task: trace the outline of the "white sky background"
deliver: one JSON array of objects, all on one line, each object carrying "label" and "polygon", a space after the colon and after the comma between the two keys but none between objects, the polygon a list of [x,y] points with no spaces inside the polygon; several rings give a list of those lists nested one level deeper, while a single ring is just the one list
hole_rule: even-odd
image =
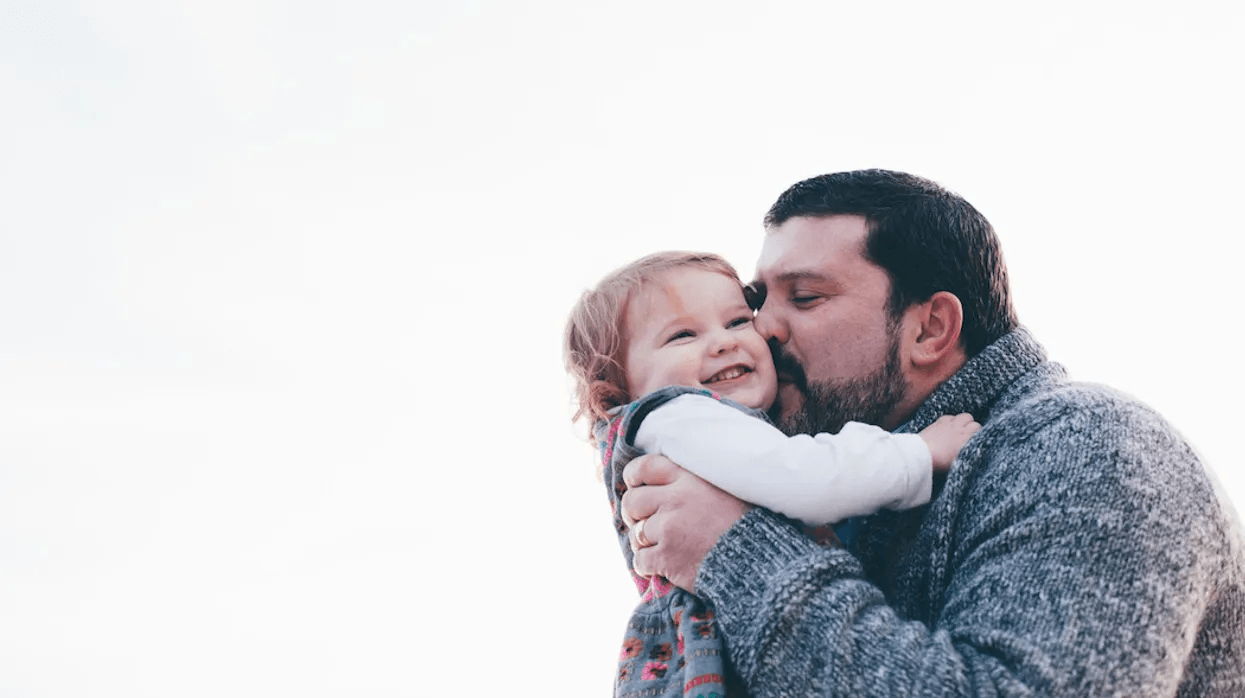
[{"label": "white sky background", "polygon": [[755,11],[725,3],[299,2],[5,2],[0,8],[0,589],[0,694],[6,697],[360,695],[607,695],[633,590],[622,566],[590,450],[572,429],[559,340],[566,313],[580,292],[613,267],[659,248],[718,250],[751,275],[765,209],[788,184],[822,172],[878,166],[915,172],[957,190],[990,218],[1004,241],[1021,319],[1076,378],[1112,384],[1156,406],[1207,456],[1238,506],[1245,502],[1238,415],[1245,382],[1239,365],[1245,12],[1239,3],[1044,3],[1036,7],[808,2]]}]

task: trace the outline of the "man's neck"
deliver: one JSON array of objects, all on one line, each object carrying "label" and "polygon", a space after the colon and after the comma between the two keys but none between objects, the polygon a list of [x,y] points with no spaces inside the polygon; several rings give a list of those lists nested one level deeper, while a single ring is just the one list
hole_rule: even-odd
[{"label": "man's neck", "polygon": [[910,370],[905,377],[907,383],[904,397],[880,426],[889,431],[893,430],[910,420],[918,408],[947,380],[956,374],[967,363],[968,357],[961,348],[949,357],[935,365],[918,370]]}]

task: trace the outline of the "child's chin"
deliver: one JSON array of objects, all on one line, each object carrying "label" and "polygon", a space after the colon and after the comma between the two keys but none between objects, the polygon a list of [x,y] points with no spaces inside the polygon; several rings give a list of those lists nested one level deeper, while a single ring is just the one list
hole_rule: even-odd
[{"label": "child's chin", "polygon": [[728,398],[748,408],[766,410],[771,406],[773,400],[765,400],[763,395],[758,394],[756,390],[741,389],[736,391],[722,391],[718,393],[722,396]]}]

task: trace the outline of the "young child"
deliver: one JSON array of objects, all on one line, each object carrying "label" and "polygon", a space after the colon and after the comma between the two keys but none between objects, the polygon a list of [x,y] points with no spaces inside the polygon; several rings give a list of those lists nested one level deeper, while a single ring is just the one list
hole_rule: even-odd
[{"label": "young child", "polygon": [[[850,422],[837,434],[785,436],[764,418],[777,393],[777,378],[766,340],[753,328],[753,316],[734,268],[717,255],[676,252],[649,255],[610,274],[577,302],[568,322],[564,345],[567,368],[574,380],[578,410],[574,418],[592,417],[622,551],[642,596],[626,633],[615,695],[644,691],[647,696],[726,695],[727,674],[710,609],[699,599],[658,578],[642,578],[633,571],[631,542],[619,511],[623,466],[642,453],[660,453],[729,493],[816,527],[885,508],[904,509],[926,504],[930,497],[933,471],[947,471],[962,446],[980,426],[968,415],[945,416],[919,434],[893,435],[878,427]],[[636,523],[638,544],[646,543]]]}]

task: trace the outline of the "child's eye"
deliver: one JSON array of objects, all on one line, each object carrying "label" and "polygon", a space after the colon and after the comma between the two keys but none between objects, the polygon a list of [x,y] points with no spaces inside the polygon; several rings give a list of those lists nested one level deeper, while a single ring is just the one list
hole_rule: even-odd
[{"label": "child's eye", "polygon": [[734,328],[750,324],[753,320],[753,316],[740,316],[730,321],[727,325],[728,328]]},{"label": "child's eye", "polygon": [[669,343],[680,339],[694,337],[694,333],[689,330],[680,330],[671,335],[665,342]]},{"label": "child's eye", "polygon": [[819,296],[810,294],[801,294],[797,293],[792,295],[790,298],[791,304],[799,306],[804,305],[808,305],[819,299]]}]

